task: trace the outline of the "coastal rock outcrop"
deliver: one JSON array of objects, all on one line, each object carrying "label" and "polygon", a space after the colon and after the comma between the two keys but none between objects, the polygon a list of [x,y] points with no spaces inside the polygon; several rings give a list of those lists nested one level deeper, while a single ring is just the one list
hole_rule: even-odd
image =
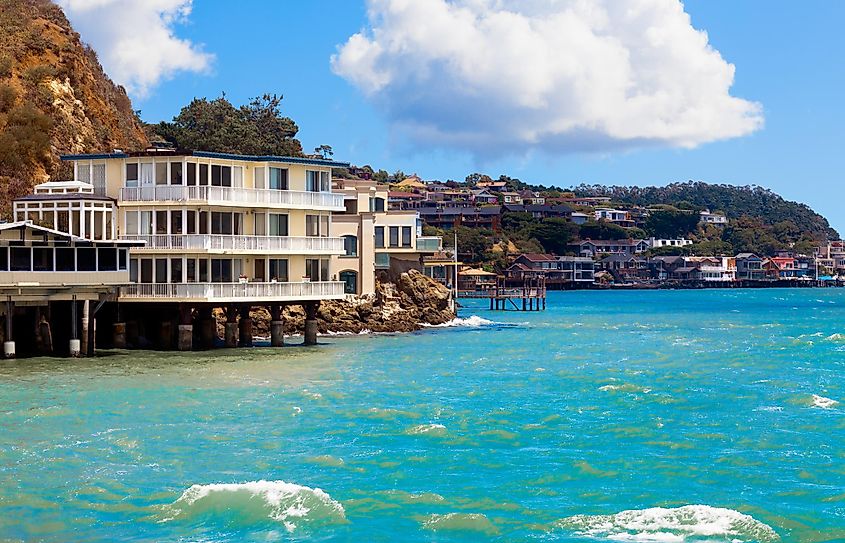
[{"label": "coastal rock outcrop", "polygon": [[[351,296],[343,300],[322,302],[318,312],[318,320],[320,333],[407,332],[418,330],[424,326],[443,324],[455,318],[455,314],[450,305],[450,291],[445,287],[414,269],[401,274],[394,284],[377,282],[374,295]],[[301,333],[304,328],[305,312],[300,305],[286,306],[283,314],[286,334]],[[253,320],[253,334],[257,337],[267,337],[270,333],[270,313],[265,307],[254,307],[250,315]],[[218,333],[222,335],[224,315],[217,311]]]}]

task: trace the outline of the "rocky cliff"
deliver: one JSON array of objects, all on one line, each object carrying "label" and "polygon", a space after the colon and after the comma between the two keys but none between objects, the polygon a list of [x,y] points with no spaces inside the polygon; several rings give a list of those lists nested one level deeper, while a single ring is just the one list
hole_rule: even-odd
[{"label": "rocky cliff", "polygon": [[0,5],[0,196],[4,206],[0,210],[5,216],[10,199],[28,192],[33,184],[45,180],[49,176],[56,178],[68,177],[71,173],[58,160],[60,154],[110,150],[115,148],[134,149],[149,145],[143,129],[123,88],[114,84],[105,74],[92,49],[83,44],[59,7],[48,0],[1,0]]},{"label": "rocky cliff", "polygon": [[[403,332],[415,331],[426,325],[436,325],[448,322],[456,316],[450,308],[449,299],[449,290],[416,270],[412,270],[401,274],[395,283],[377,283],[375,294],[350,298],[346,300],[325,302],[320,305],[318,316],[320,333]],[[284,309],[285,334],[301,333],[304,328],[305,314],[301,307],[294,305]],[[256,308],[250,313],[254,321],[253,332],[256,337],[270,337],[270,314],[265,308]],[[225,317],[218,311],[218,335],[222,337]]]}]

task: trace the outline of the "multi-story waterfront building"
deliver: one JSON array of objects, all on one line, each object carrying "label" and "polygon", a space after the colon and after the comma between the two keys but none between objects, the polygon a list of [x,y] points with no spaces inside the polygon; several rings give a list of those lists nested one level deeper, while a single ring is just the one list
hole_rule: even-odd
[{"label": "multi-story waterfront building", "polygon": [[[73,165],[75,181],[93,184],[93,195],[110,198],[117,203],[117,218],[110,224],[121,240],[143,241],[143,246],[132,249],[128,265],[132,285],[120,290],[121,320],[135,319],[141,329],[138,334],[167,348],[173,342],[182,349],[191,348],[194,339],[208,345],[216,334],[211,309],[223,307],[227,315],[226,342],[228,346],[251,343],[250,307],[267,305],[273,317],[272,344],[282,344],[281,305],[301,304],[307,309],[306,343],[316,342],[316,308],[319,301],[343,298],[345,285],[332,270],[332,258],[345,254],[344,239],[332,235],[332,214],[345,211],[344,195],[332,192],[331,169],[349,165],[324,159],[242,155],[166,149],[151,149],[140,152],[121,152],[61,157]],[[178,341],[174,341],[175,322],[179,322]],[[95,230],[98,219],[90,219]]]},{"label": "multi-story waterfront building", "polygon": [[343,252],[333,259],[332,272],[344,285],[345,292],[352,294],[370,294],[374,292],[377,274],[383,279],[395,278],[399,273],[412,269],[423,271],[427,262],[426,257],[437,253],[443,249],[440,237],[423,236],[419,213],[415,210],[390,210],[388,206],[388,188],[370,180],[335,179],[336,191],[343,196],[344,209],[333,214],[332,223],[333,233],[343,240]]}]

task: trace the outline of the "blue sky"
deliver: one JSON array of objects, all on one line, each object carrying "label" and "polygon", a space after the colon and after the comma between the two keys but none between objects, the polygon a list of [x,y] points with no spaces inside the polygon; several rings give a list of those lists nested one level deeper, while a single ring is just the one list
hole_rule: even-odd
[{"label": "blue sky", "polygon": [[[845,38],[839,27],[845,15],[845,3],[819,0],[799,3],[767,0],[688,0],[683,3],[695,29],[707,31],[710,46],[737,69],[730,96],[762,105],[763,126],[751,130],[740,115],[729,116],[712,126],[694,133],[696,148],[677,147],[680,136],[672,135],[641,147],[611,137],[584,153],[565,139],[538,145],[516,142],[511,153],[508,139],[491,143],[489,149],[450,134],[419,137],[402,130],[402,120],[420,124],[430,115],[441,129],[450,114],[461,120],[462,111],[438,111],[438,105],[448,106],[448,84],[443,84],[443,101],[436,95],[419,98],[423,85],[391,85],[392,95],[368,96],[362,82],[348,72],[363,72],[368,66],[351,61],[343,78],[331,69],[330,57],[354,34],[370,27],[365,1],[331,0],[300,2],[251,1],[237,2],[195,0],[189,16],[170,26],[176,37],[193,42],[195,52],[213,55],[202,73],[166,68],[142,90],[134,89],[133,103],[148,123],[171,118],[194,97],[214,97],[223,92],[236,105],[264,92],[284,94],[283,111],[299,124],[301,141],[307,150],[321,144],[333,145],[337,159],[394,171],[416,172],[425,179],[461,179],[473,171],[514,176],[527,182],[564,185],[587,183],[658,185],[690,179],[742,185],[755,184],[768,187],[789,199],[805,202],[827,217],[835,228],[845,232],[845,210],[838,199],[845,194],[840,182],[845,163],[841,133],[845,118],[840,102],[845,76],[842,66]],[[70,16],[84,38],[94,43],[108,71],[112,71],[102,49],[107,41],[86,30],[85,18],[70,9]],[[519,123],[520,112],[504,112],[495,127],[506,134],[509,122]],[[392,69],[399,74],[407,57],[396,56]],[[490,117],[508,108],[490,102]],[[683,77],[684,65],[666,65]],[[724,123],[726,136],[715,136]],[[388,4],[393,0],[375,0],[374,4]],[[398,19],[389,19],[388,24],[402,24]],[[405,104],[416,111],[401,111]],[[172,0],[184,7],[185,0]]]}]

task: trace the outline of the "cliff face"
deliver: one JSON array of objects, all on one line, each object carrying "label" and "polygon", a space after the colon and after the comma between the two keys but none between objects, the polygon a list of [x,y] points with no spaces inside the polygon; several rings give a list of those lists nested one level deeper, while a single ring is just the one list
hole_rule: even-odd
[{"label": "cliff face", "polygon": [[51,176],[55,179],[68,178],[71,174],[58,158],[60,154],[143,148],[149,144],[124,89],[116,85],[106,76],[93,51],[83,44],[59,7],[48,0],[1,0],[0,5],[0,194],[7,212],[9,200],[29,191],[33,185]]}]

